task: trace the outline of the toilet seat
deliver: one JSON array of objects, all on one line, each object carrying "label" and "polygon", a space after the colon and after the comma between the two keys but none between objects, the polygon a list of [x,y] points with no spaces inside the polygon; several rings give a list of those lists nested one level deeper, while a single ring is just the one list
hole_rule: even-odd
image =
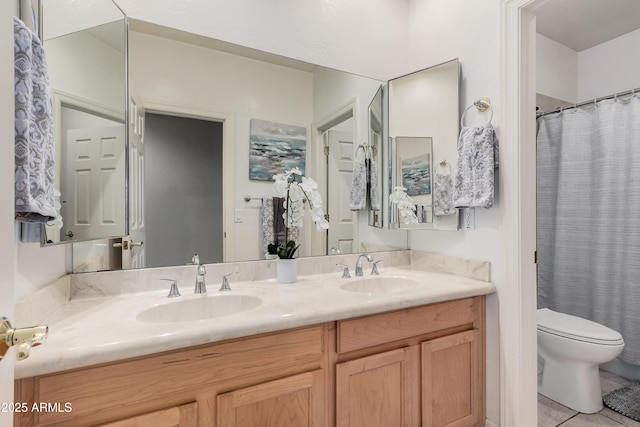
[{"label": "toilet seat", "polygon": [[618,345],[625,344],[621,334],[603,325],[589,320],[566,314],[553,311],[546,308],[538,310],[537,325],[538,330],[566,338],[600,345]]}]

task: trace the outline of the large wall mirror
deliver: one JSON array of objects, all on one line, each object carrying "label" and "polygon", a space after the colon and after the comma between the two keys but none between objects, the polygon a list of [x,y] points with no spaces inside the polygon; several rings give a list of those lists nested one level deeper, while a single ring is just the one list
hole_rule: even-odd
[{"label": "large wall mirror", "polygon": [[389,119],[391,187],[403,187],[416,206],[417,224],[406,224],[398,220],[397,212],[391,212],[390,228],[458,230],[458,213],[456,209],[436,209],[443,206],[444,197],[452,198],[452,189],[447,193],[445,186],[453,184],[453,174],[457,158],[457,140],[459,132],[459,90],[460,62],[456,59],[389,81]]},{"label": "large wall mirror", "polygon": [[[73,244],[73,272],[180,265],[188,264],[195,253],[202,254],[201,260],[206,263],[265,259],[262,231],[263,202],[273,196],[271,181],[251,177],[251,139],[256,123],[291,126],[305,134],[305,174],[318,181],[331,226],[328,234],[317,233],[310,220],[302,230],[300,256],[318,256],[335,253],[404,249],[408,247],[407,230],[386,228],[390,176],[388,156],[386,82],[327,68],[136,20],[128,20],[128,85],[123,82],[118,99],[128,90],[128,201],[127,229],[117,235]],[[371,143],[375,146],[380,175],[381,216],[368,205],[360,211],[349,210],[349,172],[358,146]],[[114,102],[61,88],[58,96],[61,109],[69,110],[69,121],[92,119],[92,124],[84,127],[115,128],[124,123],[124,111],[115,114]],[[217,144],[223,159],[207,162],[203,153]],[[73,64],[51,48],[52,61]],[[208,178],[197,182],[182,179],[187,172]],[[147,165],[164,152],[171,153],[164,163]],[[196,122],[204,125],[204,135],[191,135]],[[187,123],[170,130],[162,127],[175,121]],[[204,235],[203,230],[215,231],[209,239],[193,238]],[[160,191],[146,184],[151,182],[162,183]],[[164,223],[149,211],[171,219]],[[431,133],[437,155],[438,136]],[[211,251],[201,245],[210,244],[218,247]],[[194,140],[202,146],[191,149]],[[61,173],[74,169],[66,165]],[[156,135],[166,139],[158,143]],[[72,49],[71,54],[84,51]],[[197,172],[202,166],[207,172]]]},{"label": "large wall mirror", "polygon": [[56,190],[59,198],[62,221],[46,226],[43,241],[45,245],[127,235],[126,208],[126,62],[126,27],[124,13],[110,0],[95,0],[80,3],[68,0],[46,0],[42,2],[43,16],[43,37],[53,99]]}]

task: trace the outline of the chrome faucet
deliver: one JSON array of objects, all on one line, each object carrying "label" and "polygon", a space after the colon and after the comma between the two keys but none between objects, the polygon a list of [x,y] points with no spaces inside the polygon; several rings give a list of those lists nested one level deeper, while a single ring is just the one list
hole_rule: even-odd
[{"label": "chrome faucet", "polygon": [[363,276],[363,272],[361,264],[361,258],[364,257],[370,262],[373,262],[373,258],[369,254],[365,253],[362,253],[358,258],[356,264],[355,271],[355,275],[358,276]]},{"label": "chrome faucet", "polygon": [[232,290],[229,285],[228,277],[234,274],[238,273],[238,271],[235,272],[224,275],[223,274],[223,278],[221,286],[219,290],[221,292],[226,291],[230,291]]},{"label": "chrome faucet", "polygon": [[192,263],[198,266],[197,270],[197,274],[195,282],[195,288],[194,292],[197,294],[203,294],[207,292],[205,280],[206,270],[204,265],[200,263],[199,257],[197,254],[192,257]]}]

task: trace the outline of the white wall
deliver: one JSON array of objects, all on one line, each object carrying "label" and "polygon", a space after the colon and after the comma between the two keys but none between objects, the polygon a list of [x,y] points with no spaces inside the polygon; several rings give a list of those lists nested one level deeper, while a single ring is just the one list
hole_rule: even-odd
[{"label": "white wall", "polygon": [[538,34],[536,38],[536,79],[537,93],[572,103],[578,102],[578,53],[571,49],[544,36]]},{"label": "white wall", "polygon": [[385,80],[399,75],[406,64],[407,34],[405,27],[407,16],[407,1],[371,0],[331,1],[323,0],[277,0],[273,1],[255,0],[231,1],[191,0],[190,1],[156,0],[151,3],[134,0],[115,0],[129,17],[285,56],[328,67]]},{"label": "white wall", "polygon": [[[77,96],[116,111],[123,111],[124,105],[123,88],[125,84],[125,75],[123,67],[122,53],[100,40],[86,33],[74,33],[45,42],[45,51],[47,55],[47,63],[52,89]],[[112,72],[122,68],[122,73]],[[89,80],[83,76],[95,76]],[[95,84],[98,80],[101,84]]]},{"label": "white wall", "polygon": [[632,32],[578,53],[578,65],[579,69],[578,78],[578,102],[581,102],[633,89],[640,88],[640,57],[637,53],[640,45],[640,29]]},{"label": "white wall", "polygon": [[537,59],[536,80],[537,92],[542,94],[573,103],[579,103],[640,87],[640,57],[636,54],[638,45],[640,45],[640,29],[580,52],[576,52],[571,49],[539,34],[536,39]]},{"label": "white wall", "polygon": [[260,222],[259,213],[260,201],[244,202],[243,196],[261,197],[273,197],[272,182],[249,181],[249,127],[251,118],[306,127],[308,138],[311,138],[313,75],[309,72],[297,70],[142,33],[131,32],[129,37],[130,53],[130,77],[144,105],[161,104],[205,112],[222,112],[235,115],[235,208],[243,211],[243,222],[234,224],[236,230],[227,230],[235,239],[235,252],[229,260],[253,260],[262,258],[259,237]]},{"label": "white wall", "polygon": [[[499,58],[500,0],[490,0],[479,2],[471,2],[463,0],[411,0],[409,15],[409,57],[408,70],[427,67],[458,57],[461,63],[462,77],[460,103],[461,111],[480,97],[486,96],[491,99],[494,112],[493,123],[500,138],[500,83]],[[410,232],[410,248],[487,261],[492,265],[492,280],[499,292],[487,298],[487,417],[498,426],[500,417],[499,370],[499,334],[498,301],[501,289],[511,285],[503,282],[501,275],[502,255],[502,240],[501,224],[504,213],[500,195],[501,182],[498,174],[496,195],[494,207],[488,210],[476,208],[476,229],[472,231],[445,231],[423,230]],[[514,144],[516,141],[500,141],[501,144]],[[471,111],[468,119],[473,120]]]}]

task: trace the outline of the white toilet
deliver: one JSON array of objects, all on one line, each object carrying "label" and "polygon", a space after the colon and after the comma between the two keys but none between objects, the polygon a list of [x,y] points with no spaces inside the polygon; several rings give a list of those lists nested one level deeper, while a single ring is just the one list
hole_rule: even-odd
[{"label": "white toilet", "polygon": [[570,408],[583,413],[595,413],[603,408],[599,374],[599,365],[612,360],[620,354],[624,347],[624,340],[618,332],[592,321],[544,308],[537,311],[538,356],[543,359],[542,373],[538,380],[538,391],[545,396]]}]

